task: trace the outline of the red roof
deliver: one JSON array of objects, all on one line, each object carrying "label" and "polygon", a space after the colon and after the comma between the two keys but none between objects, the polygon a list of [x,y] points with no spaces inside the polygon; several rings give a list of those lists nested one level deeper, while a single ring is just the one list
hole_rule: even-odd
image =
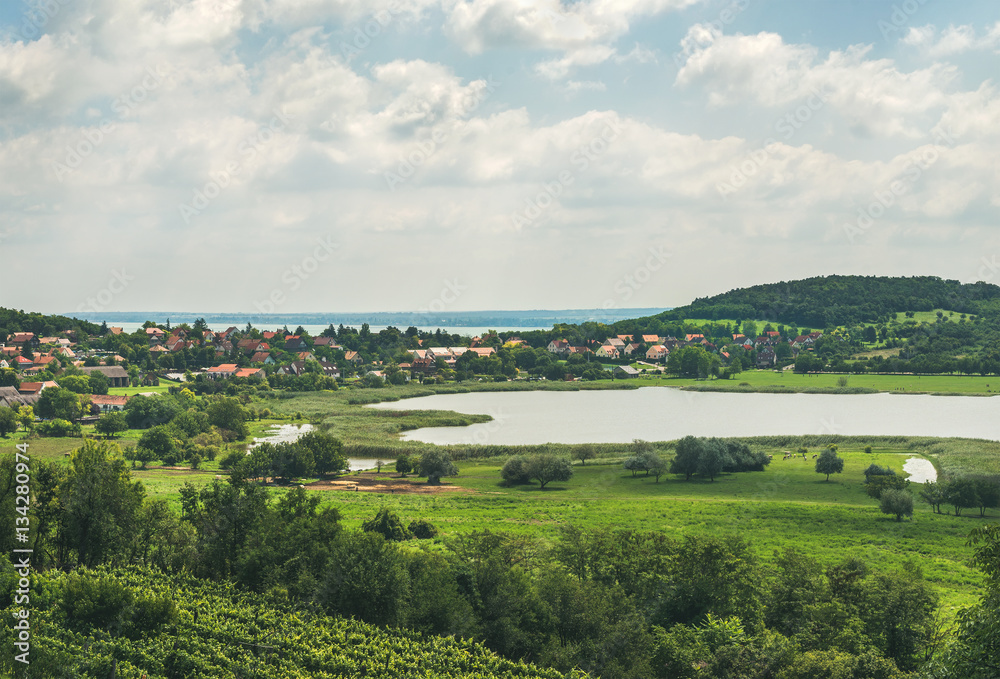
[{"label": "red roof", "polygon": [[91,395],[90,400],[92,405],[103,405],[124,406],[126,403],[129,397],[125,395]]}]

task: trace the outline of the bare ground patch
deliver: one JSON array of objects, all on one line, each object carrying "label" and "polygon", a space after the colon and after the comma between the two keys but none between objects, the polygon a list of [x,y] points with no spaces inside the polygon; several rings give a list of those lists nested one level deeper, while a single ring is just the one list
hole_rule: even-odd
[{"label": "bare ground patch", "polygon": [[304,487],[315,490],[323,490],[357,492],[371,492],[391,494],[435,494],[459,492],[464,493],[472,493],[469,489],[447,484],[437,485],[430,485],[405,478],[395,478],[367,473],[343,478],[328,480],[320,480],[306,484]]}]

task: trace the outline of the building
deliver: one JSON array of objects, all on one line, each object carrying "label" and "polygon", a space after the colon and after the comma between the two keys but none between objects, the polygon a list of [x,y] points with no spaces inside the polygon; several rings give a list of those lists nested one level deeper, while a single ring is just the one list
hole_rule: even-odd
[{"label": "building", "polygon": [[640,376],[640,371],[630,366],[616,366],[614,370],[614,376],[621,378],[635,378]]},{"label": "building", "polygon": [[231,378],[235,374],[238,368],[237,364],[222,364],[210,368],[205,371],[205,374],[210,378],[214,380]]},{"label": "building", "polygon": [[101,413],[124,410],[126,404],[129,397],[124,395],[92,395],[90,399],[92,411],[96,413]]},{"label": "building", "polygon": [[114,366],[81,367],[81,370],[88,376],[94,372],[101,372],[107,379],[109,387],[116,388],[130,386],[130,378],[128,372],[120,366]]}]

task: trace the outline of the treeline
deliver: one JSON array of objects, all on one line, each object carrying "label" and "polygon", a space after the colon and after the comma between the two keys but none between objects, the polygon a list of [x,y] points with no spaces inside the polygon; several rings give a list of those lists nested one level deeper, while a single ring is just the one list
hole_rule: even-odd
[{"label": "treeline", "polygon": [[100,326],[87,321],[60,315],[48,315],[35,312],[27,312],[0,307],[0,342],[5,342],[9,335],[18,332],[32,332],[39,337],[52,336],[67,331],[72,331],[78,338],[82,339],[89,335],[97,334],[100,330]]},{"label": "treeline", "polygon": [[688,318],[726,319],[739,318],[762,319],[824,328],[828,327],[885,321],[897,312],[912,311],[926,311],[942,308],[968,314],[980,314],[994,307],[989,302],[1000,299],[1000,286],[982,282],[966,284],[931,276],[909,277],[843,276],[833,275],[740,288],[710,297],[696,299],[691,304],[664,312],[655,317],[664,321]]}]

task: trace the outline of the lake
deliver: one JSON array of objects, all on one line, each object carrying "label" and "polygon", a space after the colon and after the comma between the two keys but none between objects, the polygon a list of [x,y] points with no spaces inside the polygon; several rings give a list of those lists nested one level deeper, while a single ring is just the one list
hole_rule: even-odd
[{"label": "lake", "polygon": [[402,438],[438,444],[516,444],[628,442],[636,438],[655,441],[676,439],[686,435],[727,437],[777,435],[897,435],[980,438],[1000,441],[1000,398],[893,394],[889,393],[852,395],[695,392],[663,387],[646,387],[638,389],[565,392],[538,391],[524,392],[484,392],[421,397],[368,406],[388,410],[446,409],[467,414],[490,414],[495,421],[463,427],[422,428],[404,433]]}]

